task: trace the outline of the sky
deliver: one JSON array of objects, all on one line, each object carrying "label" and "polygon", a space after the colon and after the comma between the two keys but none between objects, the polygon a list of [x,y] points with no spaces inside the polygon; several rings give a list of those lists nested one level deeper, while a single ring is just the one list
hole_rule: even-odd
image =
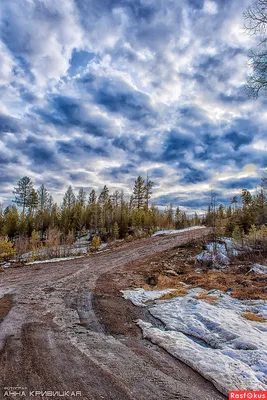
[{"label": "sky", "polygon": [[18,180],[27,174],[37,187],[44,183],[56,201],[60,200],[70,184],[76,192],[82,187],[89,192],[93,188],[99,192],[105,183],[111,191],[123,189],[129,195],[137,175],[148,176],[154,181],[153,202],[161,208],[170,203],[185,210],[204,210],[208,205],[211,188],[217,192],[219,202],[226,203],[243,188],[254,190],[266,165],[267,143],[266,127],[267,123],[266,98],[249,99],[244,89],[246,77],[250,71],[247,62],[249,49],[256,45],[256,38],[244,34],[242,13],[252,2],[245,0],[0,0],[0,201],[5,204],[13,198],[12,191]]}]

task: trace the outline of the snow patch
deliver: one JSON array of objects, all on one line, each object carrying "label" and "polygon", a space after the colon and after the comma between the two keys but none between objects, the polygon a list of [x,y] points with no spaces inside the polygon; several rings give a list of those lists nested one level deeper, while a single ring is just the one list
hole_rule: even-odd
[{"label": "snow patch", "polygon": [[206,250],[203,251],[195,257],[198,262],[207,262],[213,265],[228,265],[230,261],[230,257],[239,255],[241,252],[240,245],[229,238],[221,238],[219,242],[211,242],[206,245]]},{"label": "snow patch", "polygon": [[124,298],[127,299],[131,300],[134,305],[142,307],[146,306],[148,301],[152,301],[158,299],[165,294],[167,294],[174,290],[174,289],[155,290],[151,291],[146,291],[142,288],[136,288],[138,289],[130,290],[121,290],[121,292]]},{"label": "snow patch", "polygon": [[47,263],[53,263],[63,261],[71,260],[79,258],[83,258],[85,256],[74,256],[72,257],[55,258],[51,259],[43,260],[40,260],[26,263],[25,265],[29,265]]},{"label": "snow patch", "polygon": [[156,232],[151,236],[153,237],[161,235],[170,235],[183,232],[189,231],[197,229],[202,229],[207,227],[203,226],[191,226],[193,227],[189,227],[177,230],[161,230]]},{"label": "snow patch", "polygon": [[[267,323],[246,320],[242,315],[246,311],[257,313],[267,319],[267,302],[263,300],[239,300],[217,290],[208,291],[208,294],[218,296],[214,304],[196,298],[197,294],[203,291],[199,288],[193,288],[184,297],[176,297],[170,300],[157,300],[159,290],[153,297],[153,291],[135,290],[127,290],[127,298],[131,299],[134,304],[138,305],[147,306],[150,313],[165,324],[165,331],[143,321],[139,320],[138,325],[142,328],[144,337],[159,345],[206,377],[225,395],[231,389],[242,390],[267,390]],[[147,300],[152,300],[154,296],[154,305],[146,304]],[[136,293],[143,294],[137,298]]]},{"label": "snow patch", "polygon": [[258,264],[254,264],[250,270],[249,272],[254,272],[260,274],[266,274],[267,276],[267,266],[262,265]]},{"label": "snow patch", "polygon": [[[234,351],[224,352],[220,350],[206,348],[195,342],[180,332],[174,331],[163,331],[142,320],[138,320],[137,323],[142,330],[144,338],[148,339],[155,344],[157,344],[174,356],[182,361],[198,372],[214,384],[217,389],[227,396],[229,390],[267,390],[267,384],[262,384],[258,378],[264,378],[263,373],[258,372],[258,377],[256,372],[244,363],[233,356]],[[262,361],[263,368],[266,370],[266,363]],[[259,353],[254,357],[259,359]],[[242,351],[247,352],[247,350]]]}]

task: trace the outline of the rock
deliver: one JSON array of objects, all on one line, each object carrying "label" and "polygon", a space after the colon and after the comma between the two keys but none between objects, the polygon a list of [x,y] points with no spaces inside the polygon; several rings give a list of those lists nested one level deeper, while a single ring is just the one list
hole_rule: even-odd
[{"label": "rock", "polygon": [[177,276],[177,273],[173,270],[169,269],[169,270],[164,271],[165,274],[173,276]]},{"label": "rock", "polygon": [[157,285],[157,281],[158,281],[156,277],[155,276],[152,276],[148,277],[146,281],[147,281],[148,284],[152,286],[156,286]]}]

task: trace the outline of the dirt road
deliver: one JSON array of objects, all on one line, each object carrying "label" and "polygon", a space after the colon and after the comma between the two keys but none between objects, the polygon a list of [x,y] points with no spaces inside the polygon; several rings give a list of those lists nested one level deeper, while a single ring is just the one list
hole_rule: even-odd
[{"label": "dirt road", "polygon": [[[0,399],[25,398],[59,399],[66,398],[120,400],[160,400],[185,399],[200,400],[225,399],[210,383],[186,366],[156,346],[142,339],[141,334],[134,322],[136,316],[149,317],[121,297],[119,304],[109,279],[112,272],[114,282],[129,272],[129,280],[134,273],[131,269],[131,262],[148,259],[155,254],[185,243],[195,237],[202,237],[208,230],[203,230],[182,233],[171,237],[161,237],[146,239],[127,244],[119,248],[79,259],[56,263],[40,264],[7,270],[0,275],[0,292],[6,316],[0,314],[0,335]],[[101,315],[102,308],[112,321],[113,331],[109,329]],[[14,391],[21,394],[15,396]],[[37,391],[47,392],[41,394]]]}]

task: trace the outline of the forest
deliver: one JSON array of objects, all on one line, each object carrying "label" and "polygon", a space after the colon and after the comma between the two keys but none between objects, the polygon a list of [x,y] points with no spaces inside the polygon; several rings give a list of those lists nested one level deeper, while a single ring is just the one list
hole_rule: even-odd
[{"label": "forest", "polygon": [[70,185],[66,191],[61,204],[55,203],[44,184],[36,190],[30,178],[26,176],[19,180],[13,192],[14,197],[12,204],[0,209],[0,261],[4,261],[15,255],[19,256],[26,252],[45,246],[52,247],[63,245],[72,245],[77,239],[88,236],[94,248],[99,247],[100,243],[123,239],[130,241],[138,238],[150,236],[159,229],[180,229],[192,226],[203,225],[212,227],[214,238],[226,236],[232,237],[236,240],[242,240],[248,235],[255,235],[257,231],[267,238],[267,174],[265,170],[262,176],[259,187],[254,193],[245,188],[241,191],[240,196],[234,196],[227,206],[218,203],[217,194],[212,191],[210,197],[210,201],[204,214],[198,216],[196,212],[189,216],[178,207],[174,208],[172,204],[167,205],[164,211],[160,211],[158,207],[153,203],[153,189],[154,183],[148,178],[137,177],[132,190],[132,194],[128,201],[123,191],[116,190],[111,194],[106,184],[98,195],[93,188],[89,194],[82,188],[75,194]]}]

